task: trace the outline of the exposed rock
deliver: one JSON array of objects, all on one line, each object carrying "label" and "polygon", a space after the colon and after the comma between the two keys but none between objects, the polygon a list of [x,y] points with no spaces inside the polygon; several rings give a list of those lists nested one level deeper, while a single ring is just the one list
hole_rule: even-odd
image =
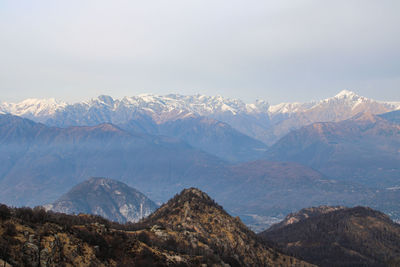
[{"label": "exposed rock", "polygon": [[0,266],[3,267],[14,267],[12,265],[5,261],[1,259],[0,260]]}]

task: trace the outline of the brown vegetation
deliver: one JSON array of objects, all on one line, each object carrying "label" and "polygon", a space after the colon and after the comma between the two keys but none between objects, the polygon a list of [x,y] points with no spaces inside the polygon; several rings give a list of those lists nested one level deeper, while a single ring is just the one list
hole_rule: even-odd
[{"label": "brown vegetation", "polygon": [[391,221],[389,217],[382,213],[365,207],[333,209],[328,213],[320,212],[307,218],[303,218],[298,221],[293,223],[272,228],[258,235],[268,242],[273,242],[280,248],[287,253],[303,259],[319,266],[400,266],[400,225]]},{"label": "brown vegetation", "polygon": [[280,253],[262,244],[254,233],[247,229],[238,218],[232,218],[218,205],[205,194],[195,188],[184,191],[162,207],[147,220],[137,223],[117,224],[98,216],[86,215],[69,215],[46,211],[39,207],[33,209],[29,208],[10,208],[0,204],[0,259],[14,266],[200,266],[204,263],[208,266],[224,266],[228,264],[232,266],[311,266],[306,263]]}]

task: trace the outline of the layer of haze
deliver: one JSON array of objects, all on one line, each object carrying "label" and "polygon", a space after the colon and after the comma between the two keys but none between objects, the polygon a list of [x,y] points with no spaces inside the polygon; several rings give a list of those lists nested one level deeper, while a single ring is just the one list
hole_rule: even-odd
[{"label": "layer of haze", "polygon": [[381,100],[400,101],[400,1],[307,1],[202,0],[98,1],[20,1],[0,1],[0,101],[18,101],[29,97],[44,98],[53,97],[71,102],[106,94],[116,97],[130,96],[142,93],[168,94],[167,93],[221,95],[229,97],[240,98],[248,102],[261,98],[273,104],[280,102],[313,100],[329,97],[344,89],[352,90],[361,95]]}]

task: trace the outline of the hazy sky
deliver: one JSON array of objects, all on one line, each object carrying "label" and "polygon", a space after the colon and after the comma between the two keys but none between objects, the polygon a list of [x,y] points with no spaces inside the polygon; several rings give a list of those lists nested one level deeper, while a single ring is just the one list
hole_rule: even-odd
[{"label": "hazy sky", "polygon": [[53,97],[71,102],[107,94],[115,97],[130,96],[142,93],[166,94],[170,93],[220,95],[242,99],[249,102],[259,98],[272,103],[315,100],[332,96],[344,89],[352,90],[361,95],[381,100],[400,101],[400,1],[369,0],[351,1],[293,0],[289,1],[217,0],[100,1],[67,1],[41,0],[29,1],[1,0],[0,5],[0,101],[17,101],[30,97],[44,98]]}]

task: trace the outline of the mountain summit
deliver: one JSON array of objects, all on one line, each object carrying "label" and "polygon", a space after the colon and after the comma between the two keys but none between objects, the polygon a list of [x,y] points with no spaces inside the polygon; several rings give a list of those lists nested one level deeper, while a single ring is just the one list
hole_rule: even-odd
[{"label": "mountain summit", "polygon": [[400,225],[393,222],[385,214],[366,207],[356,207],[352,208],[336,207],[321,207],[300,211],[297,215],[308,213],[308,218],[304,217],[296,222],[272,228],[258,235],[266,240],[275,242],[276,245],[285,252],[321,266],[400,266],[400,253],[399,249],[400,239]]},{"label": "mountain summit", "polygon": [[337,94],[334,98],[345,98],[360,97],[357,94],[351,91],[347,90],[343,90]]},{"label": "mountain summit", "polygon": [[110,220],[122,223],[129,222],[135,222],[151,214],[158,206],[143,194],[135,189],[115,180],[103,178],[92,178],[77,185],[52,204],[45,207],[55,211],[70,214],[77,214],[82,213],[99,215]]},{"label": "mountain summit", "polygon": [[152,225],[156,234],[160,236],[165,235],[174,230],[175,236],[178,243],[188,248],[203,250],[216,255],[220,255],[222,261],[232,266],[304,266],[299,264],[309,265],[292,257],[282,254],[267,246],[262,244],[258,239],[256,235],[245,226],[238,217],[234,218],[230,216],[227,212],[205,193],[196,188],[190,188],[184,190],[159,208],[157,211],[144,220],[144,223]]}]

